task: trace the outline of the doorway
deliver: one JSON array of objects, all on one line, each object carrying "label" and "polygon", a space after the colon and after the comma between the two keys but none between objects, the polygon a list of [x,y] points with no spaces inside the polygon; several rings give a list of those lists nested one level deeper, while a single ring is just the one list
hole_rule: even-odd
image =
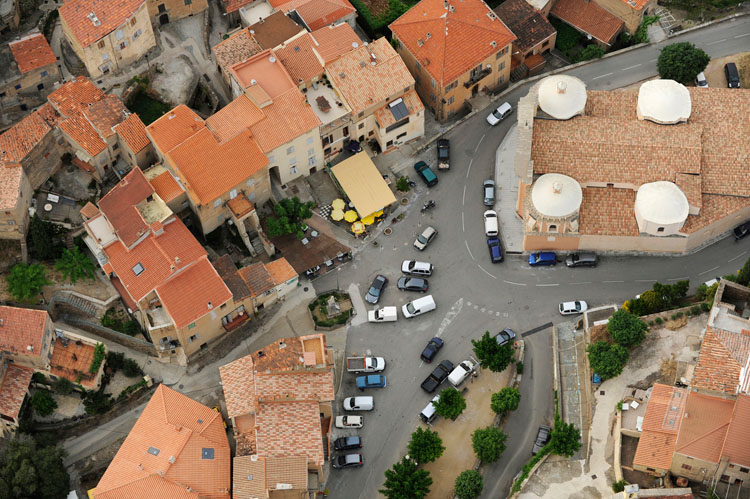
[{"label": "doorway", "polygon": [[166,13],[159,16],[159,21],[162,26],[169,23],[169,19],[168,14],[167,15]]}]

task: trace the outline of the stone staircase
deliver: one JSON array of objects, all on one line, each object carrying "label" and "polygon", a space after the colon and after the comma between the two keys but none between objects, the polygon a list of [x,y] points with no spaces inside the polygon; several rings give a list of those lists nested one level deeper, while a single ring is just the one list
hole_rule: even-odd
[{"label": "stone staircase", "polygon": [[75,245],[73,236],[71,232],[66,233],[65,243],[65,247],[70,251],[72,251]]},{"label": "stone staircase", "polygon": [[94,304],[87,300],[75,295],[67,293],[59,293],[54,295],[49,305],[51,309],[58,304],[65,305],[76,309],[91,317],[96,317],[98,309]]},{"label": "stone staircase", "polygon": [[510,77],[510,82],[516,82],[525,78],[528,74],[528,68],[523,62],[511,72]]}]

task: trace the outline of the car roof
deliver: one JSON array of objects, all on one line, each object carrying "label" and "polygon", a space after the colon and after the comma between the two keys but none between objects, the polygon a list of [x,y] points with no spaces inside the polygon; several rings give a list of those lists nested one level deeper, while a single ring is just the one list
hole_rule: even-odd
[{"label": "car roof", "polygon": [[490,179],[488,179],[483,182],[483,186],[494,185],[494,180]]},{"label": "car roof", "polygon": [[497,109],[503,111],[511,109],[511,105],[507,102],[502,103]]},{"label": "car roof", "polygon": [[497,215],[496,211],[492,210],[486,210],[484,213],[484,217],[497,217]]}]

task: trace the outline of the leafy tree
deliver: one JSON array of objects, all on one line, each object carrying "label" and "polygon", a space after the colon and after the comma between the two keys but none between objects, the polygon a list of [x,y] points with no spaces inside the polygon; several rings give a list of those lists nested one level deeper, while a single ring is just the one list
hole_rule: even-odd
[{"label": "leafy tree", "polygon": [[694,81],[698,73],[704,71],[710,61],[710,57],[703,50],[698,48],[693,44],[689,42],[673,43],[667,46],[662,49],[657,62],[657,67],[660,78],[665,79],[671,79],[683,84],[687,84]]},{"label": "leafy tree", "polygon": [[750,283],[750,257],[745,263],[742,268],[739,272],[737,276],[737,283],[746,286]]},{"label": "leafy tree", "polygon": [[459,474],[455,481],[454,487],[456,496],[460,499],[475,499],[479,497],[483,489],[483,478],[481,474],[475,470],[466,470]]},{"label": "leafy tree", "polygon": [[582,447],[580,430],[570,423],[565,423],[558,418],[556,418],[551,437],[552,453],[566,457],[570,457]]},{"label": "leafy tree", "polygon": [[454,388],[447,388],[442,390],[437,401],[433,403],[436,413],[441,416],[450,419],[455,419],[461,414],[466,407],[466,402],[461,392]]},{"label": "leafy tree", "polygon": [[273,207],[276,217],[270,217],[266,219],[267,229],[269,237],[275,237],[295,233],[300,240],[305,236],[302,227],[303,220],[310,218],[312,215],[313,202],[302,203],[298,197],[284,199]]},{"label": "leafy tree", "polygon": [[42,417],[51,415],[58,406],[56,401],[48,391],[44,390],[40,390],[35,392],[30,401],[31,405],[36,413]]},{"label": "leafy tree", "polygon": [[124,353],[118,352],[108,351],[106,355],[106,366],[114,371],[122,369],[124,365],[125,359]]},{"label": "leafy tree", "polygon": [[662,303],[660,310],[664,310],[672,308],[678,305],[682,299],[686,297],[689,286],[689,280],[683,280],[671,285],[656,282],[653,286],[653,291],[655,291],[661,299]]},{"label": "leafy tree", "polygon": [[587,46],[580,53],[576,58],[576,62],[580,62],[602,57],[605,53],[604,49],[598,45],[594,43]]},{"label": "leafy tree", "polygon": [[389,499],[423,499],[430,491],[430,487],[433,482],[428,471],[419,469],[417,463],[405,456],[400,462],[395,463],[391,469],[385,471],[385,475],[386,479],[382,489],[378,491]]},{"label": "leafy tree", "polygon": [[442,440],[436,432],[429,429],[425,429],[419,427],[411,434],[411,439],[408,445],[408,453],[410,457],[420,464],[431,462],[439,458],[443,453],[445,448],[442,444]]},{"label": "leafy tree", "polygon": [[608,330],[615,342],[625,347],[638,346],[645,338],[648,326],[643,320],[627,311],[620,308],[611,316],[607,325]]},{"label": "leafy tree", "polygon": [[403,192],[407,192],[411,189],[408,182],[408,178],[405,176],[401,176],[398,180],[396,186],[398,191]]},{"label": "leafy tree", "polygon": [[500,391],[493,394],[491,398],[491,408],[495,413],[500,414],[516,410],[520,401],[520,393],[518,389],[514,387],[503,387]]},{"label": "leafy tree", "polygon": [[472,434],[472,445],[477,457],[486,463],[497,461],[500,457],[506,447],[505,441],[508,436],[497,427],[493,426],[476,429]]},{"label": "leafy tree", "polygon": [[59,256],[61,245],[59,244],[59,238],[60,230],[53,224],[43,220],[35,213],[29,223],[29,229],[28,236],[31,253],[34,257],[40,260],[51,260]]},{"label": "leafy tree", "polygon": [[615,344],[611,344],[605,341],[598,341],[588,346],[587,350],[592,371],[597,374],[604,380],[618,376],[621,372],[629,357],[629,353],[625,347]]},{"label": "leafy tree", "polygon": [[488,368],[494,372],[502,372],[512,360],[513,352],[513,348],[510,342],[502,346],[498,345],[497,340],[493,337],[491,337],[489,331],[486,331],[480,340],[472,340],[473,349],[476,356],[480,363],[481,367]]},{"label": "leafy tree", "polygon": [[664,307],[662,298],[655,290],[647,290],[641,294],[639,298],[635,300],[635,306],[631,307],[630,312],[637,316],[647,315],[661,311]]},{"label": "leafy tree", "polygon": [[81,252],[77,246],[74,246],[72,251],[64,248],[61,258],[56,261],[55,269],[63,273],[64,278],[74,284],[80,279],[88,279],[93,280],[95,277],[96,266],[85,254]]},{"label": "leafy tree", "polygon": [[6,277],[8,291],[13,297],[19,301],[32,301],[38,296],[44,286],[52,283],[46,279],[46,269],[41,265],[37,263],[31,264],[18,263],[12,267],[10,273]]},{"label": "leafy tree", "polygon": [[69,380],[66,378],[60,377],[53,381],[52,386],[56,394],[65,395],[69,395],[73,392],[75,385]]},{"label": "leafy tree", "polygon": [[106,393],[101,389],[97,391],[92,390],[85,393],[83,397],[83,403],[87,414],[102,414],[107,412],[111,408],[113,400],[111,395]]},{"label": "leafy tree", "polygon": [[696,299],[704,301],[713,301],[715,295],[717,290],[720,283],[718,282],[709,287],[704,284],[700,285],[696,293]]},{"label": "leafy tree", "polygon": [[63,459],[66,454],[64,450],[55,446],[41,446],[29,435],[17,434],[7,445],[0,455],[0,498],[29,499],[56,499],[66,496],[69,491],[69,476],[63,464]]},{"label": "leafy tree", "polygon": [[132,359],[126,358],[123,365],[123,373],[127,377],[131,378],[141,376],[144,374],[137,362]]}]

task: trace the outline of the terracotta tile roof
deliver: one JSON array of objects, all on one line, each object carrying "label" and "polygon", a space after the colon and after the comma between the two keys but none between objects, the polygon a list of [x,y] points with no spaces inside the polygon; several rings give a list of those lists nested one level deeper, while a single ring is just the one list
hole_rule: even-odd
[{"label": "terracotta tile roof", "polygon": [[225,73],[229,73],[229,68],[235,64],[241,62],[262,51],[263,49],[256,40],[250,33],[250,27],[241,30],[221,42],[213,47],[214,56],[218,66],[222,68]]},{"label": "terracotta tile roof", "polygon": [[83,113],[101,137],[106,139],[115,133],[114,127],[125,120],[129,113],[119,98],[113,95],[108,95],[99,101],[92,103],[86,108],[83,109]]},{"label": "terracotta tile roof", "polygon": [[362,45],[362,41],[348,23],[341,23],[336,25],[323,27],[312,32],[312,35],[318,44],[315,48],[315,50],[323,60],[324,65],[331,61],[350,51],[354,48],[353,44]]},{"label": "terracotta tile roof", "polygon": [[155,192],[139,168],[135,168],[129,173],[104,196],[99,201],[98,205],[124,245],[129,247],[139,239],[148,229],[149,225],[135,206],[145,200]]},{"label": "terracotta tile roof", "polygon": [[586,0],[558,0],[551,9],[550,14],[562,20],[573,27],[590,35],[606,44],[611,45],[614,39],[625,23],[602,7],[595,2],[590,2]]},{"label": "terracotta tile roof", "polygon": [[444,2],[444,0],[422,0],[392,23],[389,27],[406,49],[415,56],[425,70],[442,87],[452,82],[491,55],[500,51],[514,41],[516,37],[508,28],[489,8],[486,3],[480,0],[471,0]]},{"label": "terracotta tile roof", "polygon": [[235,99],[219,111],[208,118],[205,123],[219,142],[224,142],[234,137],[251,126],[261,121],[265,118],[264,112],[253,103],[247,96],[243,94]]},{"label": "terracotta tile roof", "polygon": [[701,175],[681,173],[676,173],[675,176],[674,182],[686,196],[691,208],[694,207],[698,209],[702,206],[701,191]]},{"label": "terracotta tile roof", "polygon": [[56,341],[50,361],[50,373],[56,376],[65,378],[74,383],[79,383],[85,387],[90,389],[94,388],[94,383],[97,375],[89,372],[94,355],[95,346],[87,343],[80,343],[73,341],[68,341],[67,346],[60,341]]},{"label": "terracotta tile roof", "polygon": [[4,375],[0,384],[0,414],[13,418],[18,418],[23,402],[28,390],[34,370],[26,367],[14,364],[10,364],[5,370]]},{"label": "terracotta tile roof", "polygon": [[82,114],[68,118],[60,123],[60,128],[76,143],[89,154],[93,157],[106,149],[106,144],[91,125]]},{"label": "terracotta tile roof", "polygon": [[579,233],[589,235],[630,236],[636,236],[640,234],[633,210],[636,192],[630,189],[598,188],[583,188],[583,199],[579,211]]},{"label": "terracotta tile roof", "polygon": [[514,46],[523,53],[531,49],[556,33],[556,31],[552,25],[541,12],[533,7],[525,0],[506,0],[493,10],[498,16],[517,38],[514,42]]},{"label": "terracotta tile roof", "polygon": [[165,386],[159,385],[96,487],[95,498],[102,499],[129,497],[148,498],[202,498],[229,499],[231,455],[220,413],[213,410]]},{"label": "terracotta tile roof", "polygon": [[239,302],[251,296],[251,292],[245,283],[243,279],[239,276],[237,267],[228,254],[224,254],[212,263],[214,267],[234,297],[235,302]]},{"label": "terracotta tile roof", "polygon": [[256,397],[254,385],[254,376],[253,372],[254,366],[253,358],[250,354],[227,364],[219,367],[220,374],[227,410],[228,417],[232,418],[256,412]]},{"label": "terracotta tile roof", "polygon": [[255,263],[239,269],[238,273],[252,293],[252,297],[257,297],[274,288],[275,284],[270,274],[263,263]]},{"label": "terracotta tile roof", "polygon": [[101,213],[100,212],[96,205],[95,205],[89,201],[84,206],[80,211],[81,215],[87,220],[92,218]]},{"label": "terracotta tile roof", "polygon": [[94,166],[90,163],[82,160],[77,157],[73,157],[72,164],[76,166],[86,173],[94,173],[96,170]]},{"label": "terracotta tile roof", "polygon": [[23,74],[50,64],[55,64],[57,60],[45,37],[40,32],[35,32],[21,38],[20,40],[9,42],[9,47],[18,66],[19,71]]},{"label": "terracotta tile roof", "polygon": [[321,466],[324,461],[320,415],[320,407],[318,401],[280,401],[269,402],[262,402],[256,415],[256,448],[258,456],[269,457],[279,457],[304,455],[308,460],[316,465]]},{"label": "terracotta tile roof", "polygon": [[[349,104],[354,115],[394,96],[402,94],[406,88],[414,86],[415,81],[403,61],[390,44],[386,38],[382,37],[366,46],[362,46],[347,53],[329,64],[326,69],[333,85]],[[375,65],[371,64],[372,60],[371,54],[375,55],[377,61]],[[467,0],[463,3],[468,3],[475,0]]]},{"label": "terracotta tile roof", "polygon": [[205,256],[182,271],[169,277],[165,282],[157,287],[156,291],[161,299],[164,306],[178,329],[185,327],[214,310],[219,310],[220,306],[232,298],[232,294]]},{"label": "terracotta tile roof", "polygon": [[230,13],[238,10],[242,7],[254,1],[255,0],[221,0],[224,7],[225,12]]},{"label": "terracotta tile roof", "polygon": [[89,105],[105,98],[105,94],[91,82],[91,80],[84,76],[79,76],[72,80],[67,82],[48,96],[48,100],[57,111],[64,117],[69,117],[78,114]]},{"label": "terracotta tile roof", "polygon": [[683,418],[675,447],[675,452],[684,455],[714,463],[718,463],[721,458],[721,452],[733,413],[735,401],[694,392],[689,392]]},{"label": "terracotta tile roof", "polygon": [[688,390],[655,383],[650,397],[642,425],[642,432],[632,464],[659,469],[669,469],[671,463],[674,447],[683,417]]},{"label": "terracotta tile roof", "polygon": [[298,275],[284,257],[278,259],[266,264],[266,268],[272,279],[276,285],[282,284],[294,278],[298,277]]},{"label": "terracotta tile roof", "polygon": [[[411,89],[401,97],[407,108],[411,116],[423,110],[424,107],[415,90]],[[377,122],[383,129],[397,122],[397,121],[391,109],[387,103],[386,105],[376,110],[374,114]]]},{"label": "terracotta tile roof", "polygon": [[643,9],[649,2],[649,0],[620,0],[634,10],[638,11]]},{"label": "terracotta tile roof", "polygon": [[[0,306],[0,350],[16,354],[40,356],[42,352],[42,343],[45,332],[45,325],[49,317],[47,311],[6,306]],[[32,349],[28,349],[29,345]]]},{"label": "terracotta tile roof", "polygon": [[745,467],[750,467],[750,441],[747,429],[750,428],[750,396],[744,394],[740,394],[735,401],[734,411],[721,454],[723,457],[727,457],[730,463]]},{"label": "terracotta tile roof", "polygon": [[707,326],[703,341],[691,384],[694,388],[731,394],[737,393],[739,387],[741,371],[746,364],[750,355],[750,335],[744,334],[739,334],[721,330],[711,326]]},{"label": "terracotta tile roof", "polygon": [[233,458],[233,499],[254,499],[267,496],[269,490],[275,490],[278,483],[289,484],[293,490],[300,490],[307,491],[308,482],[307,459],[303,456],[299,456],[278,458],[244,455]]},{"label": "terracotta tile roof", "polygon": [[244,192],[240,192],[237,196],[227,202],[227,205],[232,212],[235,217],[241,218],[255,210],[255,208],[252,202],[250,202]]},{"label": "terracotta tile roof", "polygon": [[304,31],[304,28],[296,23],[282,11],[278,11],[250,26],[248,29],[254,32],[253,36],[260,46],[264,49],[273,49],[297,34]]},{"label": "terracotta tile roof", "polygon": [[269,2],[275,9],[279,9],[286,13],[295,9],[299,15],[311,31],[317,30],[328,25],[334,24],[341,19],[355,12],[354,8],[348,0],[269,0]]},{"label": "terracotta tile roof", "polygon": [[53,108],[47,103],[24,118],[9,129],[0,135],[0,160],[4,162],[19,162],[23,160],[53,129],[56,124],[56,120],[46,121],[45,116],[51,117],[56,114]]},{"label": "terracotta tile roof", "polygon": [[323,73],[323,67],[321,62],[313,50],[316,45],[315,39],[309,32],[303,35],[295,38],[283,44],[274,51],[288,72],[293,81],[305,82]]},{"label": "terracotta tile roof", "polygon": [[123,121],[119,124],[115,125],[113,129],[118,135],[128,146],[134,153],[138,153],[150,144],[146,131],[145,125],[136,113],[132,113]]},{"label": "terracotta tile roof", "polygon": [[[245,90],[258,106],[262,108],[273,99],[284,92],[297,87],[297,83],[291,79],[288,72],[281,63],[277,63],[278,59],[273,51],[269,49],[257,54],[246,60],[231,67],[232,74],[241,86]],[[250,92],[255,88],[262,88],[262,93],[254,94]]]},{"label": "terracotta tile roof", "polygon": [[294,87],[275,97],[272,104],[262,108],[265,119],[251,126],[250,129],[255,139],[262,150],[268,153],[302,135],[316,129],[321,123],[310,105],[306,103],[304,96],[298,89]]},{"label": "terracotta tile roof", "polygon": [[279,373],[267,374],[258,370],[255,375],[255,392],[261,400],[303,400],[330,401],[334,399],[334,382],[333,373],[329,370],[319,372]]},{"label": "terracotta tile roof", "polygon": [[184,105],[179,105],[146,127],[147,134],[151,140],[158,148],[162,153],[166,153],[192,136],[201,129],[205,127],[204,121],[191,109]]},{"label": "terracotta tile roof", "polygon": [[685,224],[681,231],[688,234],[693,233],[717,221],[729,216],[742,210],[750,205],[750,197],[704,194],[701,197],[701,210],[699,216],[689,216]]},{"label": "terracotta tile roof", "polygon": [[167,170],[152,179],[149,182],[159,197],[166,203],[169,203],[185,191],[182,188],[170,172]]},{"label": "terracotta tile roof", "polygon": [[21,165],[17,163],[11,163],[9,164],[0,164],[0,210],[11,210],[15,208],[18,202],[22,178],[23,178],[23,169]]},{"label": "terracotta tile roof", "polygon": [[[123,24],[144,4],[145,0],[67,0],[59,9],[60,17],[67,23],[75,37],[84,48],[110,33]],[[98,20],[99,26],[95,25],[93,20],[89,17],[92,12]]]}]

